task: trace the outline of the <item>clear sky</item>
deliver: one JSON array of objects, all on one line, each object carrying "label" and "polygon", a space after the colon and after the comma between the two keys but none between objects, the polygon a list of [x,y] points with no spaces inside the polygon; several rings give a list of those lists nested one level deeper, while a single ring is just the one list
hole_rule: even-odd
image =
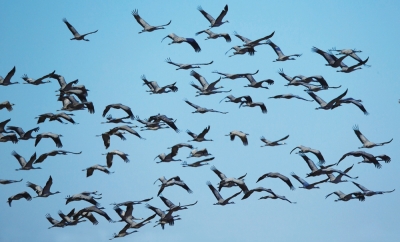
[{"label": "clear sky", "polygon": [[[38,133],[51,132],[62,135],[63,150],[79,152],[83,154],[50,157],[40,164],[41,170],[15,171],[20,165],[11,154],[13,150],[27,159],[35,152],[39,155],[57,148],[51,140],[44,139],[35,147],[34,140],[0,143],[1,160],[0,179],[24,179],[19,183],[1,185],[0,241],[106,241],[123,228],[125,223],[111,223],[95,213],[99,224],[95,226],[88,222],[69,227],[48,229],[51,225],[44,216],[48,213],[58,220],[58,209],[66,213],[73,208],[78,210],[91,205],[83,201],[64,204],[67,195],[96,190],[103,194],[99,202],[114,220],[120,220],[110,203],[154,197],[148,204],[166,210],[165,206],[157,196],[159,182],[153,185],[157,178],[180,176],[193,191],[192,195],[179,187],[167,187],[162,194],[176,204],[199,203],[178,213],[181,218],[174,226],[154,227],[156,220],[119,241],[322,241],[398,241],[400,237],[398,226],[400,193],[399,186],[399,91],[398,43],[400,18],[398,14],[399,1],[201,1],[47,1],[2,1],[0,19],[0,75],[4,77],[15,66],[17,71],[11,80],[20,84],[0,87],[0,102],[8,100],[14,104],[14,111],[0,110],[0,122],[12,118],[8,125],[21,126],[25,131],[40,126]],[[360,190],[350,182],[335,184],[320,184],[320,189],[306,190],[289,173],[294,172],[303,178],[311,171],[301,157],[290,150],[300,145],[320,150],[328,164],[336,163],[345,153],[358,150],[361,145],[352,128],[355,124],[371,142],[394,141],[384,146],[364,150],[374,155],[387,154],[392,161],[377,169],[371,164],[357,164],[362,158],[348,157],[335,168],[343,170],[354,164],[349,176],[358,176],[357,182],[372,190],[385,191],[396,189],[393,193],[368,197],[363,201],[336,202],[335,194],[325,199],[327,194],[340,190],[346,194]],[[85,111],[73,111],[77,125],[48,122],[37,124],[37,115],[58,110],[62,107],[56,96],[59,86],[56,80],[40,86],[24,85],[21,77],[25,74],[34,79],[54,71],[68,82],[77,79],[90,90],[87,98],[94,103],[95,114]],[[238,73],[260,71],[253,77],[258,81],[266,79],[275,80],[269,89],[244,88],[249,82],[245,79],[223,79],[218,83],[235,96],[250,95],[255,102],[264,102],[269,112],[263,114],[259,108],[238,108],[239,104],[219,102],[227,93],[196,97],[196,90],[189,83],[198,81],[186,70],[178,70],[164,61],[168,58],[177,63],[214,63],[195,70],[211,83],[221,77],[211,71]],[[104,123],[102,113],[107,104],[124,103],[142,119],[161,113],[176,120],[180,133],[171,130],[145,131],[135,128],[146,141],[126,133],[126,142],[112,136],[110,148],[105,149],[102,139],[96,136],[116,126]],[[370,115],[365,115],[353,104],[344,104],[335,110],[314,110],[319,104],[296,99],[268,99],[274,95],[291,93],[309,99],[304,87],[284,86],[288,82],[277,73],[282,68],[287,75],[323,76],[330,86],[342,87],[315,93],[327,102],[349,89],[346,96],[361,100]],[[247,173],[245,181],[249,189],[264,186],[298,204],[293,204],[280,200],[257,200],[268,193],[256,193],[246,200],[241,200],[242,194],[232,200],[236,203],[222,207],[213,205],[216,201],[205,182],[210,181],[215,187],[220,179],[209,169],[213,165],[229,177],[238,177]],[[199,134],[208,125],[210,130],[206,137],[214,141],[193,144],[197,149],[207,148],[215,159],[208,165],[196,168],[182,167],[181,162],[156,164],[158,154],[170,152],[167,148],[190,139],[187,129]],[[363,60],[369,57],[368,66],[348,74],[326,65],[324,58],[310,50],[314,46],[327,52],[330,48],[363,50],[358,54]],[[252,40],[275,33],[271,40],[286,54],[303,54],[295,60],[273,62],[277,57],[269,45],[256,46],[255,56],[238,55],[229,58],[225,51],[243,42],[233,35],[234,31]],[[197,9],[198,5],[216,18],[226,4],[230,5],[225,19],[230,22],[211,30],[216,33],[229,33],[233,42],[227,43],[223,38],[207,40],[205,34],[195,36],[196,32],[207,29],[210,24]],[[36,195],[25,183],[30,182],[43,186],[51,174],[53,180],[52,191],[62,192],[47,198],[36,198],[29,202],[23,199],[12,202],[11,209],[6,202],[8,197],[23,191]],[[115,156],[110,175],[97,171],[89,178],[82,170],[95,164],[106,164],[104,153],[117,149],[129,154],[129,164]],[[150,96],[141,79],[141,74],[162,86],[176,82],[177,92]],[[163,30],[138,34],[143,29],[130,14],[135,8],[150,25],[172,23]],[[198,54],[186,43],[170,45],[171,39],[160,40],[171,33],[196,40],[202,49]],[[278,172],[289,177],[296,189],[292,192],[282,180],[269,178],[256,183],[258,178],[267,172]],[[95,30],[99,32],[87,36],[88,42],[71,40],[72,34],[63,22],[64,17],[82,34]],[[249,146],[244,146],[237,137],[233,142],[225,135],[234,129],[248,133]],[[186,99],[200,106],[230,113],[193,114],[194,109],[185,103]],[[287,136],[286,145],[274,147],[261,147],[260,135],[272,141]],[[154,213],[142,204],[134,207],[134,217],[148,217]],[[191,163],[202,158],[187,158],[191,149],[181,148],[175,158]],[[240,190],[236,187],[223,189],[221,194],[225,199]],[[116,118],[126,115],[122,110],[112,109],[108,112]],[[358,62],[348,57],[343,61],[349,66]],[[314,182],[327,178],[321,176],[305,180]],[[314,162],[319,161],[311,154],[307,154]],[[142,125],[135,120],[132,125]]]}]

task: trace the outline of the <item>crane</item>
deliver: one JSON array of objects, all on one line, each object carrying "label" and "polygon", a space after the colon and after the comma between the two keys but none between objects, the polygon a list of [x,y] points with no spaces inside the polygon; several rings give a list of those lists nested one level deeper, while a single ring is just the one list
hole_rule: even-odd
[{"label": "crane", "polygon": [[230,22],[228,20],[222,21],[226,14],[227,14],[228,10],[228,5],[225,5],[224,9],[221,12],[219,16],[215,19],[209,14],[205,11],[203,9],[201,6],[198,6],[197,10],[199,10],[202,14],[210,23],[210,28],[217,27],[221,26],[222,24]]},{"label": "crane", "polygon": [[231,141],[233,141],[235,138],[235,136],[239,137],[241,140],[244,146],[247,146],[248,144],[247,135],[250,135],[241,131],[235,130],[233,131],[232,131],[228,134],[224,136],[230,136]]},{"label": "crane", "polygon": [[358,125],[354,125],[353,128],[354,131],[356,135],[363,145],[361,147],[357,147],[360,149],[361,148],[372,148],[376,146],[382,146],[389,143],[393,140],[393,138],[390,140],[385,142],[379,143],[375,143],[368,140],[360,131]]},{"label": "crane", "polygon": [[43,188],[40,186],[30,182],[27,182],[27,186],[31,188],[36,192],[38,196],[32,198],[41,197],[48,197],[48,196],[60,193],[59,191],[53,192],[50,191],[51,185],[52,187],[53,180],[51,176],[50,176],[45,185]]},{"label": "crane", "polygon": [[168,38],[172,39],[172,42],[167,45],[175,44],[179,44],[185,42],[191,45],[195,52],[200,52],[201,50],[200,46],[199,45],[196,41],[196,40],[192,38],[188,38],[177,36],[176,34],[172,33],[170,33],[170,34],[163,38],[161,42],[166,38]]},{"label": "crane", "polygon": [[74,37],[69,40],[79,40],[90,41],[87,39],[85,39],[85,35],[86,36],[90,34],[96,33],[98,30],[87,33],[82,35],[78,33],[78,31],[68,22],[66,18],[64,18],[63,21],[66,25],[73,35]]},{"label": "crane", "polygon": [[138,10],[136,9],[132,11],[132,14],[135,19],[143,28],[143,30],[138,33],[140,34],[146,32],[151,32],[155,30],[164,29],[164,27],[169,25],[171,23],[171,19],[167,24],[157,26],[153,26],[149,25],[146,21],[142,19],[138,13]]}]

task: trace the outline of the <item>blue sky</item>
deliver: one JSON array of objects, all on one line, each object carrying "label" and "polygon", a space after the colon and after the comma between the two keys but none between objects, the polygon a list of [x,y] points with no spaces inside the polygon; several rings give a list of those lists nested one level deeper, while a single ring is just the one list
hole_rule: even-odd
[{"label": "blue sky", "polygon": [[[84,191],[96,190],[103,194],[99,202],[114,220],[119,220],[110,203],[154,197],[148,204],[167,209],[157,196],[159,187],[152,183],[161,176],[168,178],[179,175],[193,191],[192,195],[178,187],[167,187],[162,194],[175,203],[186,204],[198,201],[196,205],[178,213],[182,219],[164,229],[153,227],[155,220],[135,233],[119,240],[158,241],[163,240],[190,241],[262,241],[266,239],[277,241],[338,241],[397,241],[400,237],[397,226],[398,206],[399,134],[398,130],[399,88],[398,75],[399,3],[395,1],[376,2],[372,1],[281,1],[277,2],[243,1],[214,2],[166,1],[139,2],[125,1],[38,1],[3,1],[1,16],[0,75],[4,77],[15,66],[17,71],[11,80],[21,84],[0,87],[0,102],[8,100],[15,104],[13,111],[0,110],[0,122],[12,118],[8,125],[19,126],[26,130],[40,126],[39,133],[48,132],[62,134],[63,149],[83,154],[51,157],[40,164],[41,170],[15,171],[20,166],[10,152],[14,150],[27,159],[35,152],[39,155],[57,148],[52,141],[44,139],[35,147],[34,140],[0,143],[3,167],[0,171],[0,179],[24,179],[19,183],[1,186],[1,228],[0,241],[106,241],[123,228],[123,223],[108,223],[102,216],[95,215],[99,222],[97,227],[88,222],[72,227],[46,229],[51,225],[45,218],[46,212],[58,219],[57,211],[69,212],[73,207],[78,210],[91,204],[83,202],[72,202],[65,206],[65,197]],[[337,162],[344,153],[357,150],[361,144],[351,128],[357,124],[367,138],[375,143],[394,139],[389,145],[364,150],[375,155],[388,154],[393,161],[377,169],[371,164],[357,164],[362,158],[348,157],[335,168],[343,170],[354,164],[348,175],[360,177],[355,181],[370,189],[384,191],[396,189],[394,193],[367,197],[365,201],[334,202],[334,195],[325,199],[326,195],[337,190],[349,193],[359,189],[350,182],[338,184],[320,184],[321,189],[304,190],[289,173],[294,172],[304,179],[309,169],[299,155],[290,152],[295,146],[302,145],[320,150],[329,164]],[[48,122],[37,124],[36,116],[48,112],[56,113],[62,106],[55,95],[59,86],[56,80],[41,86],[22,85],[21,75],[38,78],[53,71],[65,77],[67,82],[77,79],[90,90],[88,100],[93,102],[96,112],[74,111],[77,125]],[[234,96],[250,95],[254,101],[264,102],[269,112],[263,115],[258,108],[238,108],[238,104],[219,102],[227,93],[196,97],[196,91],[189,82],[197,83],[188,70],[178,70],[164,61],[168,58],[177,63],[214,63],[195,70],[211,83],[220,77],[211,71],[235,73],[260,71],[253,77],[258,81],[269,78],[276,82],[267,89],[244,88],[248,83],[246,79],[222,79],[219,83]],[[155,131],[138,131],[145,141],[127,133],[125,142],[112,136],[110,148],[106,149],[98,135],[118,125],[100,123],[106,120],[101,116],[105,106],[114,103],[126,104],[142,119],[160,113],[175,119],[180,133],[167,129]],[[310,99],[303,87],[283,86],[288,82],[277,73],[282,68],[287,75],[322,75],[330,86],[343,86],[339,89],[322,90],[316,94],[328,102],[348,89],[347,97],[360,99],[370,115],[366,116],[354,105],[345,105],[333,110],[314,110],[319,104],[295,99],[268,99],[274,95],[291,93]],[[205,182],[216,184],[220,179],[209,169],[213,165],[229,177],[237,177],[246,173],[245,182],[249,188],[263,186],[298,203],[292,204],[279,200],[258,200],[264,193],[256,193],[246,200],[234,199],[235,204],[222,207],[213,205],[216,201]],[[192,144],[198,149],[207,148],[215,159],[208,166],[183,168],[180,162],[155,164],[154,157],[168,151],[167,147],[189,140],[187,129],[199,134],[209,124],[210,130],[206,137],[215,141]],[[328,66],[321,56],[310,51],[313,46],[326,51],[331,48],[363,50],[358,55],[372,66],[350,73],[340,73]],[[271,39],[286,54],[303,54],[294,61],[273,62],[277,57],[269,45],[257,46],[255,56],[243,55],[229,57],[224,53],[230,48],[243,43],[233,35],[234,30],[253,41],[276,31]],[[205,40],[206,34],[195,36],[196,32],[209,28],[209,23],[197,9],[198,5],[216,18],[226,4],[230,7],[225,19],[229,22],[211,31],[230,33],[233,42],[228,43],[223,39]],[[24,191],[37,195],[25,185],[27,181],[44,186],[50,174],[53,178],[52,191],[62,192],[47,198],[36,198],[29,202],[23,200],[13,201],[11,209],[5,202],[9,196]],[[96,171],[88,179],[82,170],[95,164],[106,164],[102,154],[116,149],[129,153],[130,163],[125,163],[116,156],[109,175]],[[160,86],[176,82],[177,92],[151,96],[142,84],[141,75],[158,82]],[[172,23],[163,30],[139,34],[142,29],[130,13],[135,9],[150,25]],[[196,53],[187,43],[170,45],[170,39],[161,40],[170,33],[196,39],[203,51]],[[256,183],[259,177],[268,172],[279,172],[289,177],[296,188],[293,192],[281,180],[268,178]],[[63,22],[64,17],[81,33],[99,31],[86,37],[91,41],[71,41],[72,35]],[[225,135],[233,130],[241,130],[249,134],[249,146],[244,146],[237,138],[232,142]],[[200,106],[230,113],[225,115],[217,113],[193,114],[194,109],[185,103],[184,98]],[[261,147],[260,135],[275,141],[290,134],[284,146]],[[153,213],[143,205],[136,205],[133,214],[138,217],[148,217]],[[200,159],[188,158],[191,149],[181,148],[176,158],[190,163]],[[226,198],[237,192],[239,188],[222,189],[221,195]],[[120,110],[109,110],[114,118],[126,115]],[[348,65],[356,64],[355,60],[347,58],[343,61]],[[313,182],[326,178],[322,176],[305,180]],[[315,156],[306,154],[316,162]]]}]

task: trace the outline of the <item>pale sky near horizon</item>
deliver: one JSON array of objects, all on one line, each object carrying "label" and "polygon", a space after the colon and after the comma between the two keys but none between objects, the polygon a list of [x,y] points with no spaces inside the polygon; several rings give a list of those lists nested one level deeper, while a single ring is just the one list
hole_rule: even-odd
[{"label": "pale sky near horizon", "polygon": [[[7,100],[15,104],[12,111],[0,110],[0,122],[11,119],[7,126],[21,126],[25,131],[39,126],[37,134],[47,132],[62,134],[62,149],[83,154],[49,157],[43,163],[35,164],[40,170],[14,171],[21,166],[11,154],[13,150],[28,160],[35,151],[39,155],[57,148],[51,140],[43,138],[35,148],[35,140],[0,143],[0,155],[3,166],[0,172],[0,179],[24,180],[18,183],[0,186],[2,203],[0,207],[0,241],[108,241],[126,225],[122,222],[112,223],[95,213],[99,225],[86,222],[70,227],[48,229],[51,225],[44,216],[48,213],[59,221],[58,210],[68,213],[72,208],[79,210],[92,204],[82,201],[65,204],[65,197],[81,192],[98,190],[102,195],[98,201],[112,219],[120,220],[110,204],[153,197],[149,204],[167,210],[157,195],[159,182],[152,184],[160,177],[180,176],[193,191],[192,195],[176,186],[166,188],[162,194],[176,204],[198,203],[177,213],[181,216],[174,226],[154,227],[158,218],[134,233],[117,241],[296,241],[398,241],[400,237],[397,222],[400,212],[397,206],[400,200],[399,189],[399,92],[398,43],[400,18],[398,14],[400,3],[396,1],[280,1],[276,2],[244,1],[140,1],[45,1],[2,1],[1,6],[0,76],[4,77],[15,66],[17,71],[11,80],[20,84],[0,87],[0,103]],[[382,168],[378,169],[371,164],[358,164],[363,158],[349,156],[334,168],[344,170],[354,164],[349,174],[357,179],[338,184],[322,183],[319,189],[305,190],[290,174],[295,173],[310,183],[322,180],[327,176],[305,178],[310,169],[300,156],[289,152],[299,144],[320,150],[328,164],[336,163],[345,153],[357,150],[362,145],[353,131],[354,124],[372,142],[394,141],[383,146],[363,150],[376,156],[385,154],[391,157],[391,163],[381,162]],[[37,86],[21,84],[23,74],[37,78],[54,71],[68,82],[78,79],[77,85],[84,85],[90,90],[87,99],[94,104],[95,114],[86,111],[73,111],[76,125],[47,121],[37,125],[37,115],[61,109],[62,105],[57,99],[59,86],[56,80]],[[180,133],[168,129],[145,131],[134,128],[145,140],[127,133],[125,142],[112,136],[110,148],[105,149],[102,139],[96,136],[118,125],[104,124],[103,111],[106,105],[120,102],[130,107],[134,115],[144,119],[159,113],[174,119]],[[291,93],[311,100],[302,86],[284,86],[288,82],[277,73],[281,68],[286,75],[323,76],[330,86],[342,86],[337,89],[318,91],[317,95],[327,102],[348,90],[346,97],[360,99],[370,115],[366,115],[353,104],[345,104],[333,110],[316,110],[319,104],[296,99],[268,99],[274,95]],[[238,177],[246,174],[245,182],[249,189],[260,186],[268,188],[296,203],[292,204],[282,200],[259,200],[265,193],[255,193],[245,200],[241,200],[243,193],[231,200],[236,204],[215,206],[216,200],[206,184],[209,180],[215,187],[220,179],[209,169],[213,165],[229,177]],[[275,83],[266,89],[247,88],[247,79],[223,79],[217,84],[232,92],[196,97],[196,90],[189,83],[200,84],[189,73],[165,62],[166,58],[178,63],[213,63],[194,70],[211,83],[220,77],[215,71],[234,74],[259,71],[254,77],[258,81],[271,78]],[[169,152],[169,147],[181,142],[190,143],[199,149],[206,148],[214,159],[207,165],[195,168],[182,166],[181,161],[157,164],[156,155]],[[362,50],[358,55],[371,66],[349,73],[341,73],[326,64],[323,57],[310,50],[314,46],[327,52],[330,48]],[[271,40],[286,54],[303,54],[295,60],[272,62],[278,57],[269,45],[256,46],[255,56],[225,54],[231,47],[244,44],[233,34],[234,30],[252,41],[275,32]],[[194,35],[199,31],[207,29],[210,24],[197,9],[199,5],[216,19],[226,3],[229,7],[225,25],[210,29],[216,33],[229,33],[232,40],[229,44],[222,38],[206,40],[206,34]],[[8,197],[23,191],[37,195],[25,182],[44,186],[50,174],[54,180],[50,191],[61,193],[45,198],[13,200],[11,208],[6,202]],[[387,194],[368,197],[363,201],[334,202],[336,195],[325,196],[337,190],[347,193],[360,191],[351,181],[355,181],[374,191],[395,191]],[[119,150],[129,154],[129,164],[115,156],[110,176],[97,170],[90,178],[82,170],[95,164],[106,164],[105,152]],[[219,101],[229,94],[237,96],[250,95],[255,102],[265,102],[268,112],[264,115],[258,107],[250,108]],[[179,91],[150,96],[141,79],[142,75],[162,86],[176,82]],[[161,30],[138,34],[142,29],[130,13],[135,9],[151,26],[172,23]],[[170,33],[196,40],[202,50],[198,54],[186,43],[169,45],[170,39],[161,40]],[[258,178],[267,172],[278,172],[290,178],[296,189],[292,191],[282,180],[269,178],[256,183]],[[209,125],[211,129],[205,137],[214,141],[191,142],[186,130],[199,133]],[[80,34],[99,30],[85,37],[91,41],[70,40],[73,36],[63,22],[64,17]],[[244,146],[237,137],[233,142],[225,135],[234,129],[248,133],[249,146]],[[200,106],[228,113],[193,114],[194,109],[185,103],[185,99]],[[288,135],[285,146],[262,147],[261,135],[270,140],[277,140]],[[154,213],[143,204],[134,206],[133,216],[146,218]],[[191,149],[181,148],[175,158],[191,163],[204,158],[188,158]],[[226,198],[241,190],[237,187],[222,189],[221,196]],[[122,110],[111,109],[108,113],[117,118],[126,115]],[[347,56],[343,61],[349,66],[358,62]],[[319,162],[314,155],[306,153],[315,162]],[[130,120],[135,125],[142,126],[139,122]]]}]

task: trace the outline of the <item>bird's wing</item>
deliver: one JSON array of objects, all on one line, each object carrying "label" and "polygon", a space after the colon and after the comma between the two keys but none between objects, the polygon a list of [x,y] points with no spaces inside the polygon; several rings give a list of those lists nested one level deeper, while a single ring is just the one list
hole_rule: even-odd
[{"label": "bird's wing", "polygon": [[146,22],[146,21],[142,19],[138,13],[138,10],[136,9],[132,11],[132,14],[138,23],[144,28],[147,28],[152,26],[150,25]]},{"label": "bird's wing", "polygon": [[63,20],[63,21],[67,26],[68,28],[74,36],[78,36],[80,35],[77,31],[66,19],[65,17]]},{"label": "bird's wing", "polygon": [[192,103],[186,99],[185,102],[191,106],[196,109],[200,108],[201,107],[197,105]]},{"label": "bird's wing", "polygon": [[223,18],[224,18],[228,11],[228,5],[225,5],[224,9],[222,10],[220,14],[215,21],[215,22],[220,23],[221,23]]},{"label": "bird's wing", "polygon": [[369,142],[369,141],[359,130],[359,129],[358,125],[354,125],[353,128],[353,129],[355,133],[359,139],[363,144],[367,142]]},{"label": "bird's wing", "polygon": [[199,7],[197,8],[210,23],[215,22],[215,19],[205,11],[203,10],[201,6],[197,6]]},{"label": "bird's wing", "polygon": [[204,138],[205,135],[209,132],[210,128],[210,126],[206,127],[198,136],[200,138]]}]

